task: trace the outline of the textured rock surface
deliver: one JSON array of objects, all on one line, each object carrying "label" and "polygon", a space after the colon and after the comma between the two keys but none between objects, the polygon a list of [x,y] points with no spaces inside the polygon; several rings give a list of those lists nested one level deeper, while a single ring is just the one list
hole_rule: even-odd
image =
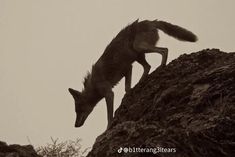
[{"label": "textured rock surface", "polygon": [[29,145],[27,145],[23,146],[14,144],[15,145],[8,145],[4,142],[1,142],[0,140],[0,157],[42,157],[38,155],[37,154],[35,150],[34,150],[33,146]]},{"label": "textured rock surface", "polygon": [[[138,84],[129,92],[124,97],[120,106],[115,113],[115,117],[111,127],[97,138],[92,150],[87,157],[118,157],[122,156],[131,157],[171,156],[178,157],[200,157],[204,156],[213,157],[221,157],[225,156],[230,157],[235,156],[235,53],[225,53],[215,49],[211,50],[205,50],[187,55],[185,54],[170,63],[165,67],[157,69],[152,73],[142,82]],[[121,147],[125,147],[129,148],[138,147],[146,148],[155,147],[169,148],[164,150],[154,149],[161,152],[156,154],[150,153],[122,153],[118,154],[117,150]],[[171,148],[176,148],[176,152],[173,151]],[[167,150],[172,153],[166,153]]]}]

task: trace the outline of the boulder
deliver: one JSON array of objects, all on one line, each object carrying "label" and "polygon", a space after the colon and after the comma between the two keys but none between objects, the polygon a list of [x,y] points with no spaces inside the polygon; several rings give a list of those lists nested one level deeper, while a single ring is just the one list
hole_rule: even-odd
[{"label": "boulder", "polygon": [[200,157],[204,156],[213,157],[231,157],[235,156],[235,53],[226,53],[216,49],[207,49],[199,52],[188,54],[184,54],[171,62],[167,66],[158,68],[147,77],[146,79],[139,83],[125,95],[120,106],[116,111],[111,127],[96,139],[95,143],[88,157],[118,157],[122,156],[129,157],[149,157],[153,156],[164,157]]}]

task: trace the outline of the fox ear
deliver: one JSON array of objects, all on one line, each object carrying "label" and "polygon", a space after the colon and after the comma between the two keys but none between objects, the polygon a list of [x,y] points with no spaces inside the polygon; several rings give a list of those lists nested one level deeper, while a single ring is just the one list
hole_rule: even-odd
[{"label": "fox ear", "polygon": [[71,88],[68,89],[70,93],[76,101],[77,100],[78,100],[81,95],[81,92],[75,90]]}]

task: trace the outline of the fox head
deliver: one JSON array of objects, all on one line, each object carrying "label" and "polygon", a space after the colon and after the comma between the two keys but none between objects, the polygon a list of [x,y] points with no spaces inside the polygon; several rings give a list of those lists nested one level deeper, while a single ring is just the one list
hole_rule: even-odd
[{"label": "fox head", "polygon": [[75,101],[75,108],[76,116],[75,127],[81,127],[84,123],[88,116],[90,114],[93,109],[93,108],[89,103],[87,99],[85,99],[81,92],[77,91],[73,89],[70,88],[68,89],[70,93],[73,97]]}]

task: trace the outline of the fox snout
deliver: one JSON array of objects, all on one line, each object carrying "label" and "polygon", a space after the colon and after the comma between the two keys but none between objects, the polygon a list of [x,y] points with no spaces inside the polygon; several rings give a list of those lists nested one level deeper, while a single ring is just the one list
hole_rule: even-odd
[{"label": "fox snout", "polygon": [[76,121],[75,124],[76,129],[77,128],[82,126],[84,124],[78,124]]},{"label": "fox snout", "polygon": [[86,119],[86,116],[82,115],[79,116],[77,115],[75,123],[75,127],[78,128],[76,127],[81,127],[84,123]]},{"label": "fox snout", "polygon": [[84,123],[84,121],[78,120],[76,120],[75,125],[76,128],[81,127]]}]

